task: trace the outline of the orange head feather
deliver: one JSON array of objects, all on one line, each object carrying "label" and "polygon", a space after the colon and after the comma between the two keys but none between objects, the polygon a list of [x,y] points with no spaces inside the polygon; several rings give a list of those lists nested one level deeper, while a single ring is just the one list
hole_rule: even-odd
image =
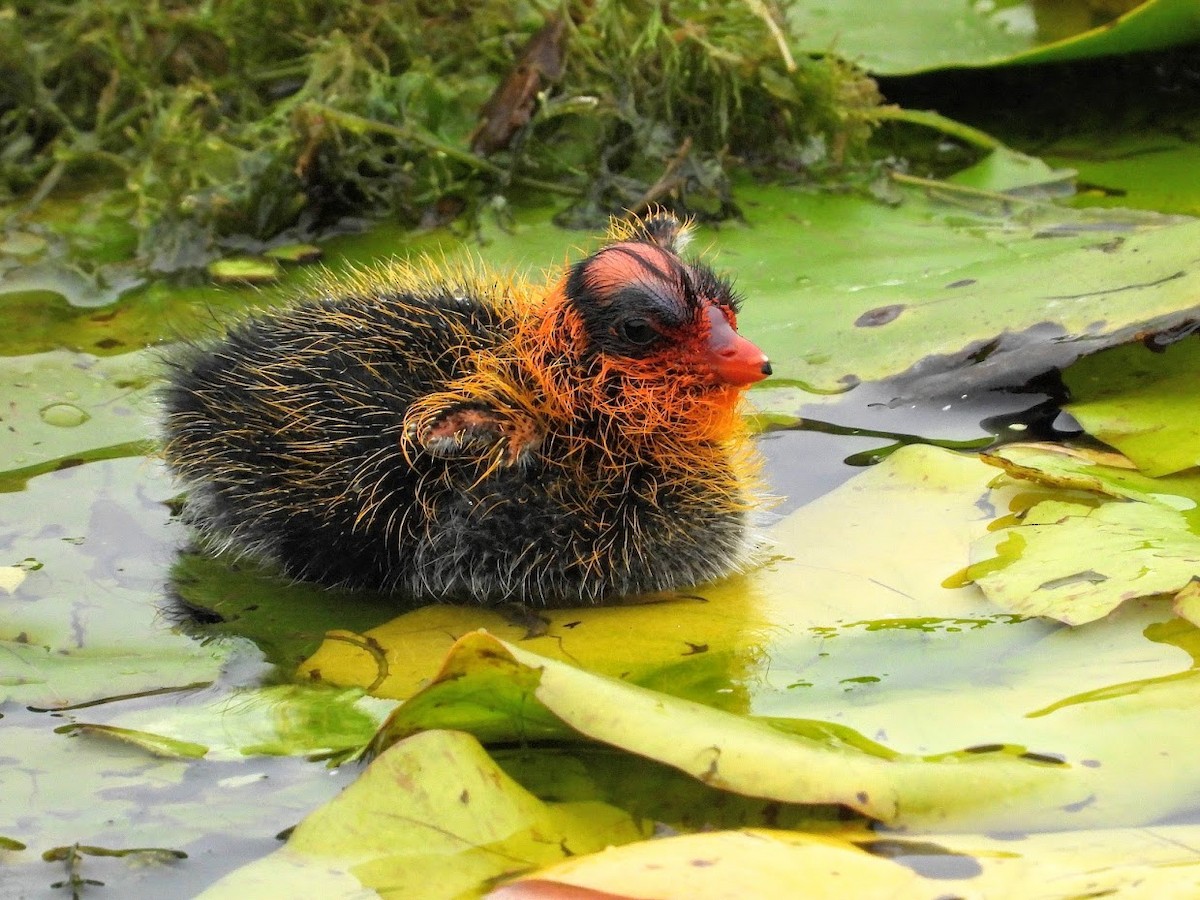
[{"label": "orange head feather", "polygon": [[628,439],[649,439],[679,452],[683,445],[730,439],[741,428],[736,406],[745,387],[771,373],[765,354],[736,332],[737,301],[729,284],[701,263],[683,261],[677,251],[687,233],[674,217],[660,215],[613,232],[619,239],[569,269],[548,293],[541,307],[532,313],[517,343],[546,395],[562,415],[590,415],[610,423]]}]

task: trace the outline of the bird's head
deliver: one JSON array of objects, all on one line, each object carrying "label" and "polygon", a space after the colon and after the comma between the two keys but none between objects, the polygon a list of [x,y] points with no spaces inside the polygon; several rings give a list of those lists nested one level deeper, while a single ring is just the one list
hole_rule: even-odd
[{"label": "bird's head", "polygon": [[562,373],[575,389],[575,401],[600,416],[612,418],[625,433],[674,432],[685,438],[719,439],[732,428],[738,397],[747,386],[772,374],[767,355],[736,331],[739,302],[729,282],[703,263],[682,257],[689,229],[671,214],[657,212],[643,219],[613,226],[608,244],[570,268],[555,293],[554,313],[543,322],[543,337],[564,351],[571,371]]}]

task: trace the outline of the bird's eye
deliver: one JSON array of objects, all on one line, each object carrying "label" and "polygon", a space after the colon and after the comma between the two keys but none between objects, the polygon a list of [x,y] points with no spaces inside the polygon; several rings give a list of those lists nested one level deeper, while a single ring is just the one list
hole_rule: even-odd
[{"label": "bird's eye", "polygon": [[650,321],[644,318],[632,318],[621,321],[618,327],[620,337],[633,346],[644,347],[652,343],[659,337],[659,333]]}]

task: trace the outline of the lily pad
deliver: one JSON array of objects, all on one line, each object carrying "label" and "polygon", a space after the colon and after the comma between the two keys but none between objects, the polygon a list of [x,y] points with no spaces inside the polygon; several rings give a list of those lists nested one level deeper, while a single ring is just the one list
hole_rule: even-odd
[{"label": "lily pad", "polygon": [[879,6],[863,0],[798,4],[789,8],[789,26],[801,45],[811,52],[835,52],[879,75],[910,74],[938,69],[1064,61],[1181,45],[1200,37],[1200,19],[1191,0],[1156,0],[1121,5],[1128,12],[1118,17],[1094,16],[1104,6],[1066,0],[1058,3],[945,4],[934,0],[920,0],[881,12]]},{"label": "lily pad", "polygon": [[1154,354],[1139,344],[1114,349],[1079,360],[1063,376],[1074,400],[1066,408],[1089,434],[1113,446],[1134,461],[1143,473],[1154,478],[1200,465],[1200,421],[1195,412],[1200,404],[1200,340],[1184,340]]},{"label": "lily pad", "polygon": [[[163,847],[187,853],[189,862],[177,868],[156,868],[134,859],[130,865],[84,861],[79,874],[121,887],[127,896],[168,896],[211,881],[232,866],[265,855],[278,846],[274,836],[338,793],[354,774],[350,769],[340,772],[297,759],[259,759],[234,762],[155,757],[136,744],[58,733],[52,727],[63,720],[8,710],[4,722],[7,756],[20,747],[21,762],[0,767],[0,789],[10,810],[5,833],[30,848],[25,853],[3,856],[5,892],[35,896],[64,877],[62,866],[48,867],[41,854],[78,843],[111,848]],[[221,848],[220,859],[204,860],[214,848]]]},{"label": "lily pad", "polygon": [[656,898],[680,897],[709,898],[740,896],[773,897],[803,897],[807,900],[841,900],[846,897],[886,897],[898,900],[934,900],[946,896],[944,885],[896,862],[874,856],[843,838],[781,831],[750,830],[678,836],[632,844],[600,854],[565,861],[488,893],[493,900],[528,900],[540,896],[570,896],[571,887],[588,890],[588,896]]},{"label": "lily pad", "polygon": [[1032,509],[1028,523],[1000,533],[994,547],[980,546],[981,560],[967,570],[988,596],[1001,607],[1025,615],[1050,616],[1073,626],[1097,620],[1128,600],[1178,592],[1200,573],[1200,537],[1191,531],[1181,513],[1152,503],[1108,502],[1097,507],[1047,501]]},{"label": "lily pad", "polygon": [[236,759],[252,756],[322,755],[347,755],[368,743],[394,703],[363,696],[362,692],[307,685],[278,685],[229,691],[221,689],[193,692],[165,708],[127,709],[116,703],[78,713],[80,720],[59,731],[122,740],[158,756],[183,758]]},{"label": "lily pad", "polygon": [[4,661],[0,666],[0,696],[42,708],[71,706],[104,698],[169,688],[181,689],[211,682],[244,645],[237,642],[202,645],[168,628],[155,627],[162,613],[146,596],[162,584],[157,556],[170,545],[170,532],[163,534],[169,515],[164,501],[172,489],[165,478],[146,483],[144,459],[87,464],[31,479],[24,491],[0,494],[0,546],[8,547],[9,560],[23,563],[27,575],[10,595],[3,595],[4,615],[0,630]]},{"label": "lily pad", "polygon": [[[653,688],[658,709],[677,711],[670,697],[690,698],[736,718],[756,735],[763,726],[850,754],[873,756],[887,772],[889,757],[913,761],[906,773],[926,771],[935,783],[944,773],[937,759],[972,759],[995,752],[1015,766],[1062,759],[1069,765],[1043,771],[1095,799],[1081,806],[1035,792],[1004,807],[945,807],[941,827],[982,828],[1076,827],[1141,822],[1193,806],[1200,788],[1181,763],[1156,770],[1152,784],[1141,772],[1144,745],[1134,735],[1153,733],[1164,759],[1186,759],[1191,734],[1165,711],[1200,686],[1196,680],[1163,682],[1181,695],[1147,706],[1136,685],[1191,672],[1192,656],[1172,642],[1151,643],[1143,633],[1172,616],[1166,604],[1133,602],[1091,628],[1089,638],[1040,620],[1006,616],[975,587],[946,577],[968,565],[970,544],[1000,512],[1034,494],[1046,500],[1054,490],[1025,482],[990,488],[996,470],[974,457],[913,445],[793,514],[771,530],[775,553],[759,570],[700,591],[704,599],[615,609],[558,611],[539,632],[510,624],[502,633],[522,650]],[[468,728],[486,741],[535,741],[521,772],[554,768],[538,740],[570,738],[567,722],[527,698],[536,691],[532,669],[492,655],[493,667],[470,672],[475,692],[458,685],[461,668],[444,668],[437,685],[398,711],[423,727]],[[363,635],[333,634],[303,672],[312,677],[374,689],[417,685],[450,638],[465,633],[472,613],[490,630],[495,614],[462,609],[456,619],[419,611]],[[678,815],[696,824],[701,803],[720,809],[721,801],[700,799],[683,811],[671,798],[679,793],[660,772],[631,757],[621,787],[595,787],[605,799],[638,795],[641,813],[666,822]],[[704,609],[730,633],[705,674],[703,652],[681,657],[679,649],[702,630]],[[620,640],[645,634],[660,638],[637,647],[646,657],[619,656]],[[546,786],[556,795],[584,778],[568,766]],[[583,691],[567,721],[600,706]],[[587,655],[592,641],[619,651],[610,668],[601,654]],[[715,820],[715,824],[761,823],[751,808],[739,819]],[[1068,709],[1027,717],[1074,697]],[[683,616],[679,629],[669,631],[671,610]],[[1121,660],[1121,679],[1113,678],[1114,660]],[[696,667],[677,677],[685,660]]]},{"label": "lily pad", "polygon": [[[695,246],[734,277],[747,300],[740,326],[770,354],[777,375],[766,386],[789,382],[819,391],[843,391],[857,382],[906,376],[896,391],[914,397],[967,392],[981,387],[1018,384],[1049,369],[1065,367],[1085,353],[1125,343],[1195,318],[1200,308],[1200,224],[1133,211],[1064,209],[1042,201],[1011,199],[961,186],[899,189],[895,208],[860,196],[813,194],[794,189],[741,185],[737,193],[747,223],[700,234]],[[507,230],[491,223],[481,230],[482,249],[467,246],[445,231],[415,236],[384,229],[362,238],[342,238],[328,243],[326,262],[334,273],[359,265],[364,253],[459,259],[477,254],[499,270],[552,266],[596,242],[553,226],[553,209],[526,210]],[[100,328],[121,327],[131,338],[150,340],[169,334],[212,334],[214,310],[278,302],[282,294],[230,288],[219,296],[199,293],[164,317],[164,292],[149,289],[125,299]],[[92,313],[79,310],[42,335],[87,347],[97,325]],[[288,291],[304,293],[300,277]]]},{"label": "lily pad", "polygon": [[599,803],[544,803],[509,778],[468,734],[432,730],[399,743],[374,761],[358,780],[334,800],[310,815],[294,829],[286,847],[257,863],[233,873],[201,895],[206,900],[260,895],[265,891],[276,895],[340,897],[361,896],[364,888],[392,897],[433,898],[466,895],[493,879],[647,836],[648,827],[615,808]]},{"label": "lily pad", "polygon": [[207,266],[207,271],[212,278],[219,283],[269,284],[278,280],[282,274],[279,264],[274,258],[254,257],[233,257],[214,261]]},{"label": "lily pad", "polygon": [[94,459],[118,456],[142,456],[149,452],[152,432],[150,400],[157,362],[149,352],[102,358],[62,351],[23,357],[0,357],[0,384],[7,402],[0,416],[0,457],[4,469],[0,473],[0,491],[21,489],[28,477]]},{"label": "lily pad", "polygon": [[1117,896],[1125,898],[1188,898],[1200,890],[1200,856],[1195,849],[1200,830],[1195,826],[1176,826],[1133,831],[1069,832],[1018,836],[944,835],[922,839],[858,834],[818,835],[762,830],[697,834],[639,843],[559,863],[521,878],[486,895],[497,900],[571,895],[571,889],[588,891],[587,896],[687,897],[705,900],[734,896],[830,898],[884,896],[898,900],[925,900],[948,897],[1037,897],[1046,900],[1067,900],[1087,896]]},{"label": "lily pad", "polygon": [[170,587],[189,611],[181,627],[199,639],[208,640],[219,637],[242,637],[253,641],[271,663],[292,670],[313,653],[330,631],[352,629],[366,631],[394,617],[401,606],[394,598],[362,592],[329,589],[309,583],[292,582],[270,569],[231,557],[186,548],[177,555],[170,569]]},{"label": "lily pad", "polygon": [[1004,445],[983,455],[984,462],[1002,469],[1015,479],[1055,488],[1091,492],[1107,497],[1155,503],[1183,512],[1190,522],[1200,525],[1200,481],[1192,472],[1152,478],[1142,474],[1127,458],[1102,451],[1042,443]]},{"label": "lily pad", "polygon": [[1194,529],[1195,497],[1200,496],[1200,477],[1176,478],[1173,483],[1187,482],[1187,493],[1171,494],[1168,486],[1124,470],[1089,464],[1085,457],[1045,449],[1014,446],[996,450],[990,458],[1014,475],[1121,498],[1117,500],[1081,500],[1070,496],[1050,496],[1026,510],[1019,520],[977,542],[967,574],[997,605],[1019,614],[1049,616],[1073,626],[1095,621],[1129,600],[1179,592],[1200,574],[1200,536]]},{"label": "lily pad", "polygon": [[[739,327],[770,355],[776,374],[763,388],[789,381],[821,391],[843,391],[854,383],[905,376],[897,391],[908,397],[960,393],[987,386],[1014,385],[1055,367],[1064,367],[1085,353],[1122,344],[1197,316],[1200,304],[1200,224],[1126,211],[1064,209],[1042,202],[1001,199],[972,189],[902,190],[896,208],[863,197],[816,195],[796,190],[741,185],[738,194],[747,224],[700,234],[694,246],[737,279],[738,288],[747,298]],[[525,217],[506,232],[494,227],[483,230],[486,261],[501,268],[561,261],[572,241],[551,225],[548,211]],[[407,241],[406,255],[446,252],[444,235]],[[340,264],[336,245],[328,257],[335,270]],[[465,250],[451,246],[452,259]]]},{"label": "lily pad", "polygon": [[1079,195],[1071,202],[1080,206],[1130,207],[1195,216],[1200,215],[1200,185],[1194,175],[1200,165],[1200,148],[1192,136],[1200,124],[1194,117],[1187,121],[1146,123],[1142,121],[1123,126],[1120,130],[1110,125],[1103,134],[1076,133],[1040,147],[1039,152],[1049,163],[1074,169],[1078,173]]},{"label": "lily pad", "polygon": [[1001,809],[1019,795],[1051,795],[1058,804],[1082,799],[1064,767],[1049,759],[1033,760],[1005,750],[925,760],[902,757],[863,739],[850,746],[828,735],[823,741],[583,671],[518,649],[479,631],[458,641],[436,682],[398,709],[384,725],[377,740],[383,746],[425,728],[477,728],[491,739],[504,732],[527,739],[569,736],[564,726],[590,738],[672,766],[711,786],[747,796],[766,797],[786,803],[841,805],[878,820],[909,824],[955,814],[956,808]]},{"label": "lily pad", "polygon": [[291,243],[273,247],[263,253],[265,257],[285,263],[306,263],[315,261],[321,257],[323,252],[319,246],[305,243]]}]

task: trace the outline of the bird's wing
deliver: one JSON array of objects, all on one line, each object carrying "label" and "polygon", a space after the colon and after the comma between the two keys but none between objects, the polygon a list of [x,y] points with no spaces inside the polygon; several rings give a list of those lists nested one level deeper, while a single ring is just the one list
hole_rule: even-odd
[{"label": "bird's wing", "polygon": [[499,465],[516,465],[530,458],[538,450],[545,432],[529,413],[519,410],[500,410],[482,403],[467,401],[454,397],[443,404],[423,403],[418,415],[410,417],[405,429],[404,440],[408,448],[440,458],[461,458],[490,459]]}]

